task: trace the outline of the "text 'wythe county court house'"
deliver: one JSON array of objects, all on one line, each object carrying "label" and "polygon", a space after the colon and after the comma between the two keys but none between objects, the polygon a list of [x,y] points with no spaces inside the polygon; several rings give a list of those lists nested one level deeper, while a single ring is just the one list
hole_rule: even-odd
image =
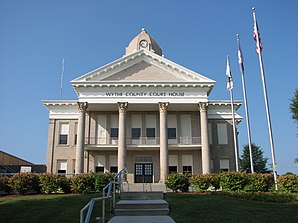
[{"label": "text 'wythe county court house'", "polygon": [[[233,141],[232,114],[230,101],[220,100],[213,101],[208,99],[214,85],[215,81],[175,63],[165,58],[159,45],[144,29],[129,44],[123,57],[75,79],[71,83],[78,96],[78,100],[44,100],[43,103],[49,111],[48,147],[47,152],[47,171],[52,173],[71,174],[77,174],[91,172],[117,172],[126,167],[128,171],[127,179],[128,183],[153,182],[151,183],[164,182],[168,174],[172,172],[201,174],[235,170],[235,153]],[[241,106],[241,101],[234,101],[235,111]],[[240,121],[242,117],[236,114],[236,120]]]}]

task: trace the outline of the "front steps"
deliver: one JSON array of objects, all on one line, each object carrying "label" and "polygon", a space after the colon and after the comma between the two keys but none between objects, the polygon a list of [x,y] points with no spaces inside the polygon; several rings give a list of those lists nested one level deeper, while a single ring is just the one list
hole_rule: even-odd
[{"label": "front steps", "polygon": [[167,201],[163,200],[164,196],[162,191],[157,192],[121,192],[121,200],[116,203],[115,212],[116,216],[111,219],[108,223],[176,223],[172,218],[168,216],[169,212],[169,206]]},{"label": "front steps", "polygon": [[121,195],[121,200],[162,200],[164,199],[164,195],[162,191],[157,191],[155,192],[144,192],[146,193],[140,192],[122,192]]},{"label": "front steps", "polygon": [[120,216],[148,216],[165,215],[169,214],[169,209],[168,204],[166,201],[162,200],[121,200],[116,204],[115,215]]},{"label": "front steps", "polygon": [[175,223],[175,222],[171,217],[167,216],[116,216],[112,218],[108,223]]},{"label": "front steps", "polygon": [[167,192],[167,189],[164,183],[133,183],[123,182],[122,188],[123,186],[123,191],[132,192],[148,192],[159,191]]}]

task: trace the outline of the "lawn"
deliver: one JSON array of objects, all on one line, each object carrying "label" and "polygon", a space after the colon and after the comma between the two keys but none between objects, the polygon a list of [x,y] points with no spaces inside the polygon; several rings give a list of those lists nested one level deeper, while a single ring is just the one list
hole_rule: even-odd
[{"label": "lawn", "polygon": [[170,216],[178,223],[186,223],[197,222],[201,223],[208,222],[235,222],[264,223],[268,222],[273,223],[278,223],[282,222],[287,223],[298,223],[298,204],[285,204],[269,202],[252,201],[235,198],[203,194],[178,194],[166,194],[166,199],[170,205]]},{"label": "lawn", "polygon": [[[230,222],[250,222],[248,223],[260,222],[264,223],[268,222],[272,223],[277,222],[291,223],[298,222],[298,204],[284,204],[267,202],[251,201],[205,194],[180,194],[166,194],[166,199],[170,204],[170,215],[177,223]],[[79,222],[79,213],[81,208],[90,201],[90,199],[99,195],[94,194],[82,195],[68,194],[70,195],[59,195],[9,196],[0,197],[0,222],[10,223],[17,222],[35,223],[40,222],[46,223],[51,222],[73,222]],[[93,218],[101,212],[101,207],[100,202],[95,206]]]},{"label": "lawn", "polygon": [[[80,195],[76,194],[70,194],[66,195],[36,195],[32,196],[28,195],[24,196],[8,197],[0,197],[0,222],[11,223],[22,222],[31,223],[40,222],[47,223],[54,222],[56,223],[61,222],[65,223],[69,222],[73,223],[75,222],[79,222],[80,211],[90,200],[92,198],[100,196],[95,194]],[[96,202],[94,208],[93,219],[101,213],[101,202]]]}]

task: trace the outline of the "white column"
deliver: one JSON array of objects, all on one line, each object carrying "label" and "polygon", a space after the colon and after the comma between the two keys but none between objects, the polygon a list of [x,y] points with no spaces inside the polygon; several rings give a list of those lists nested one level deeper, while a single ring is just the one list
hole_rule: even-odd
[{"label": "white column", "polygon": [[123,102],[118,102],[119,116],[119,124],[118,129],[119,127],[118,134],[118,171],[121,171],[125,166],[126,168],[126,112],[128,104],[127,102],[121,103]]},{"label": "white column", "polygon": [[165,182],[167,178],[168,174],[168,144],[167,125],[167,110],[169,103],[161,103],[160,101],[159,105],[160,119],[160,182]]},{"label": "white column", "polygon": [[79,114],[78,118],[77,135],[77,139],[76,156],[75,174],[80,174],[84,172],[84,151],[85,131],[85,115],[88,104],[87,102],[78,102],[78,106]]},{"label": "white column", "polygon": [[207,110],[208,104],[206,103],[200,102],[199,105],[200,112],[201,128],[201,142],[202,160],[202,170],[203,174],[207,174],[211,173],[210,158],[210,152],[208,136],[208,123]]}]

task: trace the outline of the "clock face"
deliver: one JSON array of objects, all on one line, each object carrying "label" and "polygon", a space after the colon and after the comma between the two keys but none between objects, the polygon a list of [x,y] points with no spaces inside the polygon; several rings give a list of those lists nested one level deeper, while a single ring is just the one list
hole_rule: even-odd
[{"label": "clock face", "polygon": [[142,48],[146,48],[148,46],[148,42],[146,40],[142,40],[140,41],[140,45]]}]

